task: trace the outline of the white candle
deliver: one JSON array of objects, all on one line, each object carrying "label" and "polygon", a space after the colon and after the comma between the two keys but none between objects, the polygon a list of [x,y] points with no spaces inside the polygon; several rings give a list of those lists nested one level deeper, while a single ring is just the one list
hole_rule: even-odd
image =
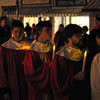
[{"label": "white candle", "polygon": [[82,69],[82,72],[84,72],[86,60],[87,55],[87,51],[85,49],[84,56]]}]

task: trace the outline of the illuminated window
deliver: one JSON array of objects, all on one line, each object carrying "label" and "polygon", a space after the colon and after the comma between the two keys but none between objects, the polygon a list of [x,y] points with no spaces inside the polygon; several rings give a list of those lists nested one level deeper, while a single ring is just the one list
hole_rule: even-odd
[{"label": "illuminated window", "polygon": [[[89,30],[89,16],[72,16],[71,19],[71,23],[73,24],[77,24],[81,26],[81,27],[86,26],[87,26]],[[86,33],[89,34],[89,31]]]},{"label": "illuminated window", "polygon": [[36,17],[24,17],[24,26],[25,28],[27,21],[31,27],[33,23],[36,24],[38,23],[38,18]]}]

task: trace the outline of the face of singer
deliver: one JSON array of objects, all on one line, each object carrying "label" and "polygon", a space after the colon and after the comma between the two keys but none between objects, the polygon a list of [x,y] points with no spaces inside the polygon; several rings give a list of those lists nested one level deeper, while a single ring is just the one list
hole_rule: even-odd
[{"label": "face of singer", "polygon": [[13,30],[11,32],[13,37],[15,41],[19,42],[23,39],[24,35],[24,29],[19,27],[17,27],[13,28]]},{"label": "face of singer", "polygon": [[72,39],[72,45],[76,47],[81,47],[83,43],[82,38],[82,34],[74,34],[71,39]]},{"label": "face of singer", "polygon": [[43,27],[42,31],[40,33],[41,42],[45,42],[51,39],[52,29],[49,27]]}]

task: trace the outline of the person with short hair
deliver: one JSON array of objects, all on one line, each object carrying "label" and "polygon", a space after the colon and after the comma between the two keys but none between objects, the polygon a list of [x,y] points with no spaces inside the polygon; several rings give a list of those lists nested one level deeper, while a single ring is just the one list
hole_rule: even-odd
[{"label": "person with short hair", "polygon": [[50,86],[50,75],[49,75],[51,62],[52,60],[52,45],[51,40],[52,30],[52,26],[50,22],[51,21],[41,21],[36,25],[36,29],[37,39],[32,42],[30,46],[30,50],[27,51],[25,55],[24,64],[24,70],[27,80],[28,86],[29,100],[54,100],[50,98],[52,98],[52,94]]},{"label": "person with short hair", "polygon": [[12,30],[11,28],[12,37],[0,47],[0,100],[29,100],[28,97],[28,93],[27,84],[24,73],[24,65],[23,61],[24,63],[25,50],[29,48],[29,43],[24,37],[24,28],[23,23],[19,20],[14,20],[12,23]]},{"label": "person with short hair", "polygon": [[22,49],[23,44],[26,43],[28,46],[30,44],[24,36],[24,27],[23,23],[19,20],[13,20],[12,23],[11,28],[11,32],[12,36],[9,40],[2,44],[3,47],[12,49],[16,49],[17,50]]},{"label": "person with short hair", "polygon": [[26,28],[25,26],[24,31],[26,32],[28,39],[30,37],[32,29],[28,22],[26,24]]},{"label": "person with short hair", "polygon": [[87,97],[85,96],[85,92],[84,75],[85,75],[83,71],[82,73],[83,56],[83,52],[80,49],[81,46],[83,42],[82,39],[82,28],[79,26],[75,24],[68,24],[64,29],[63,35],[65,43],[65,45],[56,53],[53,61],[51,66],[50,77],[51,88],[54,96],[54,100],[87,100]]}]

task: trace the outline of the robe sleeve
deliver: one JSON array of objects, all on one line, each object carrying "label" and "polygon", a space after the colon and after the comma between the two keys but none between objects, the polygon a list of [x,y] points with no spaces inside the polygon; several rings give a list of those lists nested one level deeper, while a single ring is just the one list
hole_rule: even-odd
[{"label": "robe sleeve", "polygon": [[29,50],[31,51],[26,51],[25,57],[24,60],[24,72],[28,80],[30,80],[32,84],[34,84],[37,88],[42,89],[46,87],[48,82],[49,73],[48,68],[46,63],[42,63],[40,58],[39,57],[36,52]]},{"label": "robe sleeve", "polygon": [[4,68],[4,63],[3,56],[4,58],[3,53],[3,49],[4,48],[0,47],[0,95],[1,95],[5,94],[8,90],[7,87],[8,85],[6,76]]},{"label": "robe sleeve", "polygon": [[70,91],[71,93],[73,91],[74,83],[75,81],[74,76],[71,71],[72,71],[71,68],[70,62],[68,63],[64,63],[67,62],[64,58],[59,56],[55,56],[54,60],[52,64],[51,72],[50,73],[50,80],[51,86],[53,93],[54,96],[56,100],[68,100],[66,99],[70,100],[68,99],[70,95]]},{"label": "robe sleeve", "polygon": [[94,58],[92,62],[90,75],[91,81],[91,92],[92,100],[99,100],[100,98],[100,54],[97,54]]}]

